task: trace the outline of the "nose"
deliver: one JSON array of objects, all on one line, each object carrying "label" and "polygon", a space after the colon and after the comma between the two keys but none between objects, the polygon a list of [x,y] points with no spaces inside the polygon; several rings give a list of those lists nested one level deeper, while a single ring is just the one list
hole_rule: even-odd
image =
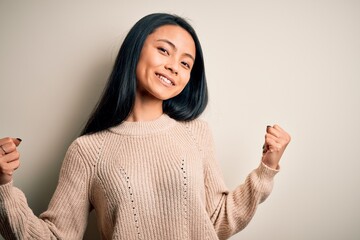
[{"label": "nose", "polygon": [[175,63],[169,63],[165,65],[165,69],[169,71],[175,75],[177,76],[178,74],[178,70]]}]

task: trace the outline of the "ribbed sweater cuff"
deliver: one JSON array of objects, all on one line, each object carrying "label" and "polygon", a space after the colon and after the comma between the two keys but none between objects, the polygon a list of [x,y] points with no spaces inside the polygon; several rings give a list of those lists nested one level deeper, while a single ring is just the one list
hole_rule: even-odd
[{"label": "ribbed sweater cuff", "polygon": [[11,199],[12,194],[13,182],[12,180],[11,182],[1,185],[0,186],[0,201],[3,201],[7,199]]},{"label": "ribbed sweater cuff", "polygon": [[259,177],[263,179],[272,180],[276,174],[280,171],[280,167],[279,167],[276,169],[271,168],[266,165],[262,161],[259,166],[256,170],[257,173]]}]

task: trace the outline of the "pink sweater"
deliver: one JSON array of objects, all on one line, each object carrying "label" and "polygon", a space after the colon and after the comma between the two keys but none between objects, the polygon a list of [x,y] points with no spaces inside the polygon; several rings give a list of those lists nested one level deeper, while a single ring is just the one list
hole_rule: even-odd
[{"label": "pink sweater", "polygon": [[0,186],[0,233],[7,239],[67,239],[71,240],[82,239],[86,227],[89,212],[95,208],[102,239],[123,239],[128,240],[153,239],[186,240],[184,239],[209,240],[226,239],[244,228],[252,218],[259,203],[265,200],[271,191],[274,177],[277,171],[269,168],[263,164],[249,174],[244,183],[231,192],[226,188],[219,166],[215,159],[213,140],[207,124],[200,119],[184,123],[176,121],[163,114],[159,119],[148,122],[125,122],[106,131],[80,137],[71,144],[64,159],[57,188],[46,212],[36,217],[28,207],[24,194],[11,183]]}]

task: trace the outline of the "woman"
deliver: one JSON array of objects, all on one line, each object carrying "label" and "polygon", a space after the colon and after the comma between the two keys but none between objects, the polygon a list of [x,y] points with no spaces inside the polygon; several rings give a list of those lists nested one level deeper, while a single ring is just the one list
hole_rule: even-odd
[{"label": "woman", "polygon": [[138,21],[130,31],[122,44],[107,86],[101,99],[83,131],[82,135],[71,144],[64,159],[57,188],[47,211],[37,218],[28,207],[23,193],[12,185],[12,173],[19,165],[19,155],[16,148],[21,140],[8,138],[0,139],[0,231],[5,238],[28,239],[81,239],[85,231],[89,212],[95,208],[102,239],[226,239],[244,228],[254,215],[257,205],[266,199],[272,189],[273,178],[278,171],[278,163],[290,139],[289,135],[277,125],[267,128],[262,160],[258,168],[251,172],[243,184],[230,192],[226,187],[214,155],[213,141],[207,123],[196,118],[205,110],[207,102],[207,90],[201,46],[193,28],[182,18],[167,14],[151,14]]}]

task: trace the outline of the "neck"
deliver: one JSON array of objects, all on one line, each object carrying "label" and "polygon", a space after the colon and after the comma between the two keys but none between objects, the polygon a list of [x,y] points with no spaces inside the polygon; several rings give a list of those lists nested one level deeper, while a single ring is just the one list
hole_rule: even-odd
[{"label": "neck", "polygon": [[126,121],[132,122],[143,121],[150,121],[154,120],[158,118],[163,114],[163,110],[162,105],[163,101],[158,99],[150,98],[146,96],[141,96],[137,95],[135,99],[135,101],[133,109]]}]

